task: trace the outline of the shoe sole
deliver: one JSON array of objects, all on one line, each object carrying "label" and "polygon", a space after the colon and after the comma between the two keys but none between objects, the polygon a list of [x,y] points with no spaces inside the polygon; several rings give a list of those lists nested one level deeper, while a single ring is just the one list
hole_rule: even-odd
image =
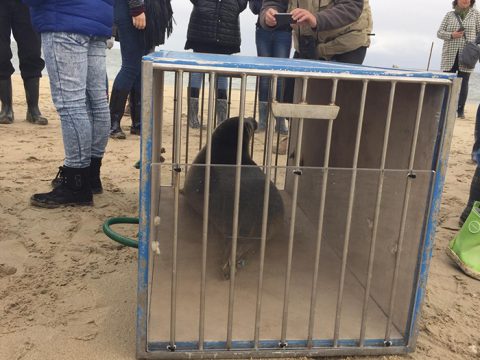
[{"label": "shoe sole", "polygon": [[456,263],[464,273],[473,278],[477,280],[480,280],[480,272],[478,272],[472,269],[468,268],[453,250],[449,247],[447,247],[446,252],[448,257]]},{"label": "shoe sole", "polygon": [[87,202],[78,203],[76,202],[60,204],[54,203],[45,203],[37,201],[33,199],[30,199],[30,204],[33,206],[44,208],[52,209],[55,208],[71,206],[92,206],[94,205],[93,201]]},{"label": "shoe sole", "polygon": [[123,140],[126,139],[126,135],[123,133],[113,133],[115,134],[110,134],[110,138],[115,139],[119,139]]}]

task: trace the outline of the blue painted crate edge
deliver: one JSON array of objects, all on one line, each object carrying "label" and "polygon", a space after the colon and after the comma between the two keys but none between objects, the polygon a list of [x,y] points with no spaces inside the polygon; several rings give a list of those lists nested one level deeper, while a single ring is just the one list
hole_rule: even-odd
[{"label": "blue painted crate edge", "polygon": [[366,66],[333,62],[294,59],[272,58],[250,56],[230,55],[208,54],[162,50],[157,52],[152,53],[143,57],[143,60],[159,64],[183,65],[205,67],[239,69],[269,71],[281,71],[315,73],[348,74],[355,75],[397,77],[453,80],[457,75],[450,73],[420,71],[412,70],[405,70],[389,68],[371,67]]}]

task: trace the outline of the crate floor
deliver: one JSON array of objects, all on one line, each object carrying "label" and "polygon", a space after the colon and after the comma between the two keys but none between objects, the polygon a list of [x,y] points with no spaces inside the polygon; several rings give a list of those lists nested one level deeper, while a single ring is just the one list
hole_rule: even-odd
[{"label": "crate floor", "polygon": [[[175,308],[175,342],[198,342],[199,335],[202,238],[202,218],[186,205],[180,194],[179,212],[176,303]],[[172,247],[174,215],[173,188],[162,188],[160,214],[161,222],[159,230],[160,255],[150,254],[150,295],[148,321],[148,342],[168,342],[171,337],[171,321]],[[288,303],[287,340],[307,340],[315,252],[316,228],[298,207],[295,231],[290,288]],[[266,250],[260,326],[260,340],[279,340],[281,336],[288,248],[289,211],[291,202],[288,193],[282,192],[286,210],[285,221],[286,225],[282,235],[269,241]],[[209,226],[207,257],[204,341],[226,341],[227,331],[230,281],[223,279],[220,267],[224,252],[224,241],[219,233]],[[326,340],[333,339],[342,256],[327,244],[322,243],[318,282],[318,293],[313,338]],[[250,341],[254,339],[259,264],[258,251],[250,257],[246,266],[237,272],[234,297],[232,337],[234,341]],[[358,339],[360,334],[362,311],[365,288],[347,266],[340,326],[339,339]],[[370,297],[366,331],[366,339],[384,339],[387,316],[374,300]],[[398,330],[393,328],[392,339],[403,338]]]}]

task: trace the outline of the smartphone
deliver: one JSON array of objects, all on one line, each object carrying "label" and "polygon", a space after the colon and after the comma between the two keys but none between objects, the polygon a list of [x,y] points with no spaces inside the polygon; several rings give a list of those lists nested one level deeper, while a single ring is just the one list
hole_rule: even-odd
[{"label": "smartphone", "polygon": [[288,13],[278,13],[274,15],[277,23],[277,26],[283,26],[289,24],[293,24],[297,22],[292,18],[292,14]]},{"label": "smartphone", "polygon": [[461,32],[465,31],[465,29],[463,26],[461,27],[457,30],[457,32]]}]

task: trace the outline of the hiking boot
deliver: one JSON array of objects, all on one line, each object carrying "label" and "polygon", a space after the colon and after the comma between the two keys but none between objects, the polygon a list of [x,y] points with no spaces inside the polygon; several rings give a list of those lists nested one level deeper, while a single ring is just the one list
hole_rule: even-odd
[{"label": "hiking boot", "polygon": [[93,198],[89,179],[90,167],[82,168],[71,168],[63,165],[62,170],[63,182],[49,193],[40,193],[32,195],[31,199],[31,205],[46,208],[55,208],[63,206],[93,206]]},{"label": "hiking boot", "polygon": [[[93,194],[99,194],[103,193],[103,188],[100,177],[100,171],[102,160],[102,158],[96,158],[92,157],[91,160],[89,180],[90,178],[90,186]],[[64,168],[63,166],[60,166],[56,176],[51,182],[52,188],[56,188],[62,184],[65,181]]]}]

